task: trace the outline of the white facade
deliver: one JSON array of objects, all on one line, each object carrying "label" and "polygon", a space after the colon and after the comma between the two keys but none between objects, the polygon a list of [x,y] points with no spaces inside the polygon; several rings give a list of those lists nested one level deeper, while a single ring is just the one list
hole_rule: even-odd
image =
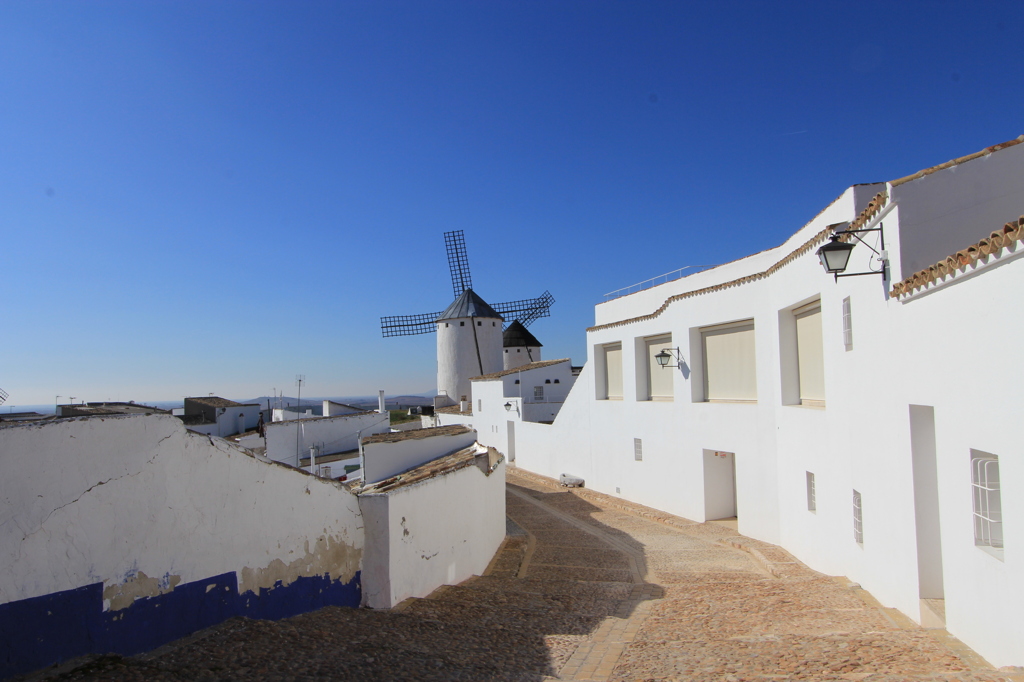
[{"label": "white facade", "polygon": [[500,459],[489,474],[472,465],[383,493],[360,494],[359,501],[368,534],[378,539],[368,546],[363,565],[363,604],[373,608],[389,608],[409,597],[424,597],[442,584],[456,584],[484,571],[505,538],[505,461]]},{"label": "white facade", "polygon": [[332,417],[307,418],[273,422],[266,425],[266,456],[270,459],[298,467],[300,460],[310,458],[310,447],[318,448],[318,456],[325,456],[357,449],[361,438],[376,434],[390,432],[390,414],[381,414],[377,412],[363,412]]},{"label": "white facade", "polygon": [[[1014,414],[1024,382],[1024,370],[1012,358],[1024,331],[1016,295],[1024,286],[1024,243],[1015,238],[984,243],[985,257],[964,250],[936,282],[908,293],[892,285],[966,247],[1024,213],[1024,147],[1015,143],[895,182],[851,187],[780,247],[596,306],[596,326],[587,331],[588,362],[552,425],[515,423],[515,464],[551,477],[566,472],[584,477],[589,487],[696,520],[737,515],[740,533],[783,546],[814,569],[856,580],[883,602],[920,621],[923,598],[945,598],[946,628],[997,666],[1024,664],[1019,614],[1024,610],[1024,442]],[[838,224],[853,222],[855,228],[884,227],[891,279],[875,275],[835,279],[825,274],[814,253]],[[487,428],[487,402],[472,417],[482,443],[508,448],[497,414]],[[983,532],[1001,533],[1002,549],[976,539],[976,524],[986,527],[974,496],[982,495],[1002,515]],[[680,351],[679,368],[651,368],[652,354],[659,343]],[[998,485],[972,483],[972,458],[998,472]],[[848,272],[878,267],[868,247],[857,245]],[[877,249],[878,232],[863,235]],[[653,372],[670,372],[670,388],[663,380]]]},{"label": "white facade", "polygon": [[472,398],[470,378],[503,370],[502,337],[502,320],[498,318],[476,318],[470,317],[442,320],[437,323],[438,394],[451,398],[453,404],[458,404],[463,398],[468,400]]}]

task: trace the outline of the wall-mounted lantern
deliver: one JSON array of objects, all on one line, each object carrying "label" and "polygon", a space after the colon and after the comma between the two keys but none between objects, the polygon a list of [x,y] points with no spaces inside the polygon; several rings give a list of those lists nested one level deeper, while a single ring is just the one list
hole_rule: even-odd
[{"label": "wall-mounted lantern", "polygon": [[[869,229],[836,231],[831,237],[830,242],[820,247],[816,253],[823,267],[828,274],[833,274],[836,280],[841,277],[882,274],[883,278],[887,277],[888,255],[885,249],[883,228],[880,222],[878,227]],[[882,266],[880,270],[869,270],[865,272],[851,273],[846,273],[851,254],[856,245],[852,240],[842,241],[845,235],[864,245],[877,255],[877,260]],[[875,249],[868,244],[858,235],[865,233],[879,231],[880,241],[880,249]]]},{"label": "wall-mounted lantern", "polygon": [[[662,349],[659,353],[654,356],[659,366],[663,368],[679,368],[682,362],[680,349],[678,348],[668,348]],[[676,364],[669,364],[671,360],[675,360]]]},{"label": "wall-mounted lantern", "polygon": [[513,406],[512,405],[510,402],[506,402],[504,406],[507,412],[511,410]]}]

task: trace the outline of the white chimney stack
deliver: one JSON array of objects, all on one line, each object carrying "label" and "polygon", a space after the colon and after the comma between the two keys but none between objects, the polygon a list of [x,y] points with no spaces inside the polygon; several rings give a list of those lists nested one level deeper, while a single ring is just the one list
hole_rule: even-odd
[{"label": "white chimney stack", "polygon": [[378,399],[379,405],[378,412],[382,414],[386,413],[385,400],[385,392],[382,388],[378,393]]}]

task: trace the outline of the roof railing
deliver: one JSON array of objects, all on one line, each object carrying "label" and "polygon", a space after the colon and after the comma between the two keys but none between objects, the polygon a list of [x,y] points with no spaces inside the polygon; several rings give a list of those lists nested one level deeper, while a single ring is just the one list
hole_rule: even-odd
[{"label": "roof railing", "polygon": [[[632,294],[667,282],[672,281],[715,267],[715,265],[692,265],[683,267],[620,289],[604,294],[605,301]],[[683,272],[688,270],[693,270],[693,272],[687,272],[684,276]]]}]

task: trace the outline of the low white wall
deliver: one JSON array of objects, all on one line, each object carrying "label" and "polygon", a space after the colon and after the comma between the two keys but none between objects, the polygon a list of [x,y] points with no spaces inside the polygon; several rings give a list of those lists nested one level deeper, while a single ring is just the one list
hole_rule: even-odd
[{"label": "low white wall", "polygon": [[390,428],[390,415],[371,412],[351,415],[274,422],[266,425],[266,457],[298,467],[300,458],[308,458],[310,446],[322,444],[321,456],[325,456],[356,449],[358,445],[358,438],[380,433],[387,433]]},{"label": "low white wall", "polygon": [[505,462],[501,459],[489,476],[473,465],[386,493],[359,496],[367,534],[376,539],[365,553],[362,584],[364,605],[374,608],[389,608],[410,597],[424,597],[442,584],[456,584],[484,571],[505,537]]},{"label": "low white wall", "polygon": [[395,442],[367,443],[363,444],[363,463],[364,481],[369,484],[378,482],[445,455],[455,452],[471,445],[476,441],[477,433],[472,429],[464,433],[452,435],[439,435],[420,438],[412,438]]},{"label": "low white wall", "polygon": [[155,415],[68,419],[0,428],[0,498],[3,510],[0,531],[0,625],[4,655],[0,657],[0,677],[6,677],[89,652],[135,654],[235,615],[278,618],[332,603],[356,605],[359,601],[358,571],[364,544],[357,498],[341,486],[257,458],[222,440],[189,433],[175,416]]}]

